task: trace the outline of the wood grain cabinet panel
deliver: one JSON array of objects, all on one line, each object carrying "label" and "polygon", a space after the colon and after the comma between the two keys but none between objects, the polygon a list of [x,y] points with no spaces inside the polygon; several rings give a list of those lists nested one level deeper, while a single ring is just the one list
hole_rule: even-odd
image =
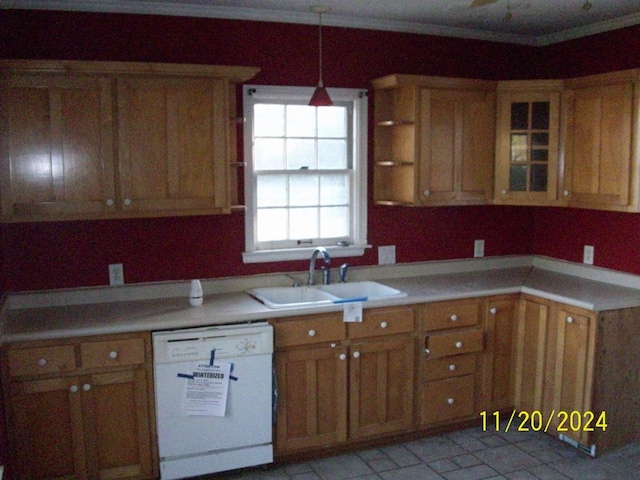
[{"label": "wood grain cabinet panel", "polygon": [[[3,345],[3,359],[11,365],[18,359],[29,357],[36,359],[51,358],[51,364],[71,352],[72,364],[63,369],[2,369],[9,441],[9,465],[11,477],[17,479],[49,478],[106,479],[152,479],[158,476],[152,384],[150,334],[124,334],[107,338],[77,339],[43,341],[32,347],[30,343]],[[117,358],[109,365],[103,361],[91,361],[93,353],[106,352],[105,346],[112,348],[117,346],[122,364],[117,364]],[[82,353],[86,361],[81,364]]]}]

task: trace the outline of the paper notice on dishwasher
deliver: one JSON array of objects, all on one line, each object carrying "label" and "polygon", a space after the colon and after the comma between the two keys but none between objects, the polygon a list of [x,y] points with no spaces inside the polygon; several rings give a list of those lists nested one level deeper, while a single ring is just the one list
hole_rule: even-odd
[{"label": "paper notice on dishwasher", "polygon": [[226,413],[226,409],[231,368],[231,363],[219,362],[212,365],[199,363],[194,363],[192,368],[193,376],[189,376],[186,382],[185,389],[185,415],[217,416],[224,417]]}]

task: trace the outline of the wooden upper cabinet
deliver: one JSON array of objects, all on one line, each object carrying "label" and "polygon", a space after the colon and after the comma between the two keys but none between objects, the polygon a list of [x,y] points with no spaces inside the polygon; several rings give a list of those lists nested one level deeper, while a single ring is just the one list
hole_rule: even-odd
[{"label": "wooden upper cabinet", "polygon": [[569,206],[610,210],[638,211],[638,132],[639,70],[632,70],[567,80],[566,85],[567,89],[563,97],[566,116],[565,164],[563,182],[563,194],[568,201]]},{"label": "wooden upper cabinet", "polygon": [[495,107],[495,82],[452,78],[394,74],[372,81],[375,92],[374,161],[374,202],[383,205],[459,205],[487,203],[491,196],[493,174]]},{"label": "wooden upper cabinet", "polygon": [[428,88],[422,89],[420,109],[420,169],[419,185],[421,196],[420,204],[427,205],[485,204],[490,200],[492,192],[495,126],[495,101],[494,84],[478,81],[476,86],[476,81],[470,81],[460,89],[438,89]]},{"label": "wooden upper cabinet", "polygon": [[100,216],[114,211],[115,205],[112,85],[110,78],[102,76],[73,76],[12,73],[2,78],[0,89],[1,142],[0,146],[1,208],[3,220],[37,220],[53,218],[67,219]]},{"label": "wooden upper cabinet", "polygon": [[178,214],[187,211],[196,214],[229,212],[230,207],[228,180],[230,159],[227,148],[230,125],[229,109],[227,105],[229,83],[223,79],[161,78],[138,77],[118,79],[119,139],[122,209],[127,212],[148,213],[157,212]]},{"label": "wooden upper cabinet", "polygon": [[556,205],[560,203],[558,192],[558,176],[560,165],[560,97],[564,82],[557,80],[543,80],[541,81],[515,81],[499,82],[498,89],[496,132],[496,150],[495,161],[496,165],[494,203],[501,204],[532,205]]},{"label": "wooden upper cabinet", "polygon": [[232,202],[230,166],[235,160],[235,85],[256,75],[258,68],[196,65],[107,62],[42,61],[1,61],[0,66],[0,199],[2,221],[30,221],[212,214],[229,212]]}]

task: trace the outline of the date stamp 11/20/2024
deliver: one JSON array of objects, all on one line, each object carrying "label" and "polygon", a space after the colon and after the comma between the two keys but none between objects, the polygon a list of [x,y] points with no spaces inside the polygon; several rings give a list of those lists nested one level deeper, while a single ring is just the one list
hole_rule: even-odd
[{"label": "date stamp 11/20/2024", "polygon": [[491,412],[484,411],[480,413],[483,431],[507,432],[511,431],[526,432],[532,431],[541,432],[546,432],[551,429],[559,433],[593,432],[597,430],[606,431],[607,426],[606,419],[606,412],[576,411],[553,410],[547,414],[537,410],[529,412],[513,410],[507,422],[501,422],[501,415],[499,411]]}]

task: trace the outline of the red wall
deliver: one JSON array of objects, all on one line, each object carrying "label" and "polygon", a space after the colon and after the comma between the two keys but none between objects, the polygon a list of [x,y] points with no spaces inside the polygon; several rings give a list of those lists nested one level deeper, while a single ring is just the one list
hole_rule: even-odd
[{"label": "red wall", "polygon": [[[99,285],[108,284],[107,264],[124,263],[126,283],[228,276],[277,271],[304,270],[306,262],[251,265],[242,264],[241,254],[244,244],[244,217],[240,214],[200,217],[0,225],[0,292]],[[317,26],[158,16],[0,10],[0,58],[67,59],[196,63],[259,66],[262,71],[250,82],[259,84],[314,85],[317,80]],[[371,79],[394,72],[495,79],[557,77],[640,66],[638,43],[640,29],[635,28],[543,48],[380,31],[326,27],[322,30],[325,51],[324,82],[333,87],[367,88]],[[630,245],[620,261],[615,239],[640,228],[634,215],[620,216],[614,214],[514,207],[401,208],[372,206],[369,193],[369,242],[374,246],[397,244],[397,261],[406,262],[471,257],[474,239],[485,238],[487,255],[539,253],[575,261],[583,243],[596,245],[596,264],[636,272],[636,255]],[[354,265],[369,265],[377,263],[375,247],[364,256],[348,260]],[[602,231],[606,226],[611,235],[592,238],[583,231],[584,222]],[[372,136],[368,155],[372,158]]]}]

